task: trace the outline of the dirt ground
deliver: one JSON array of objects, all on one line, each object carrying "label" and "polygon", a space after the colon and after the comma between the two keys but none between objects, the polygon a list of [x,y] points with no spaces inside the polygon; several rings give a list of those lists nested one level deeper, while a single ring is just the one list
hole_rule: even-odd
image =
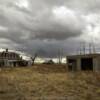
[{"label": "dirt ground", "polygon": [[66,71],[66,67],[65,65],[61,66],[57,65],[35,65],[31,67],[9,68],[1,68],[0,71],[0,100],[100,100],[100,73],[88,72],[68,72]]}]

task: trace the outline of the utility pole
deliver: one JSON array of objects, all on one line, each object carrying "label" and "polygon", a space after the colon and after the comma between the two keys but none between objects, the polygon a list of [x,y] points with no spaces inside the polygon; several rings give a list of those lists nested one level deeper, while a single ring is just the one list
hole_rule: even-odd
[{"label": "utility pole", "polygon": [[79,54],[82,55],[82,43],[80,43],[80,45]]},{"label": "utility pole", "polygon": [[92,52],[91,48],[93,46],[91,45],[93,44],[89,43],[89,54],[93,53]]},{"label": "utility pole", "polygon": [[96,53],[95,46],[93,43],[93,53]]},{"label": "utility pole", "polygon": [[82,48],[80,46],[80,55],[82,55]]},{"label": "utility pole", "polygon": [[61,64],[62,62],[63,54],[63,50],[62,49],[58,49],[58,63]]},{"label": "utility pole", "polygon": [[85,53],[85,41],[83,44],[83,53],[85,56],[86,51]]},{"label": "utility pole", "polygon": [[95,43],[95,39],[96,38],[92,37],[92,52],[95,53],[96,53]]},{"label": "utility pole", "polygon": [[58,48],[58,64],[60,64],[60,50]]},{"label": "utility pole", "polygon": [[92,41],[93,49],[93,53],[97,53],[96,52],[94,41]]}]

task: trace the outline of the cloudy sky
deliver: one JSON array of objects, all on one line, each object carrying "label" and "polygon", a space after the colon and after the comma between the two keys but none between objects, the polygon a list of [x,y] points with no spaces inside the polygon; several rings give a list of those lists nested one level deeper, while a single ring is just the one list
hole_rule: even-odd
[{"label": "cloudy sky", "polygon": [[100,39],[100,0],[0,0],[0,48],[5,48],[14,49],[26,52],[33,55],[37,52],[39,56],[52,57],[56,57],[58,53],[59,50],[62,50],[64,54],[69,54],[75,52],[77,52],[79,48],[81,43],[85,42],[88,47],[88,43],[95,41],[94,42],[96,47],[99,47]]}]

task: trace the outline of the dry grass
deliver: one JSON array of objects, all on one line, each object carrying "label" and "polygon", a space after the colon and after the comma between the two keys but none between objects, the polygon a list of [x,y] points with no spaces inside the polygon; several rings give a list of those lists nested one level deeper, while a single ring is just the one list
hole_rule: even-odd
[{"label": "dry grass", "polygon": [[53,66],[47,65],[49,66],[43,65],[36,65],[32,67],[22,68],[5,68],[0,70],[0,100],[100,100],[100,73],[87,72],[69,73],[66,72],[66,67],[64,66]]}]

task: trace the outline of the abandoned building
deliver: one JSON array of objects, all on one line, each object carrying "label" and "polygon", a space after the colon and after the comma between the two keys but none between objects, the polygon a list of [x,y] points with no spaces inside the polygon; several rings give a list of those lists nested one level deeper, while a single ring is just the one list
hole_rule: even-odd
[{"label": "abandoned building", "polygon": [[100,54],[86,54],[84,55],[77,55],[67,56],[67,65],[68,71],[100,71]]},{"label": "abandoned building", "polygon": [[0,52],[0,67],[5,67],[12,66],[10,67],[23,66],[27,66],[28,62],[22,59],[22,57],[20,57],[20,55],[14,52],[11,52],[7,50],[9,49],[4,50],[6,51]]}]

